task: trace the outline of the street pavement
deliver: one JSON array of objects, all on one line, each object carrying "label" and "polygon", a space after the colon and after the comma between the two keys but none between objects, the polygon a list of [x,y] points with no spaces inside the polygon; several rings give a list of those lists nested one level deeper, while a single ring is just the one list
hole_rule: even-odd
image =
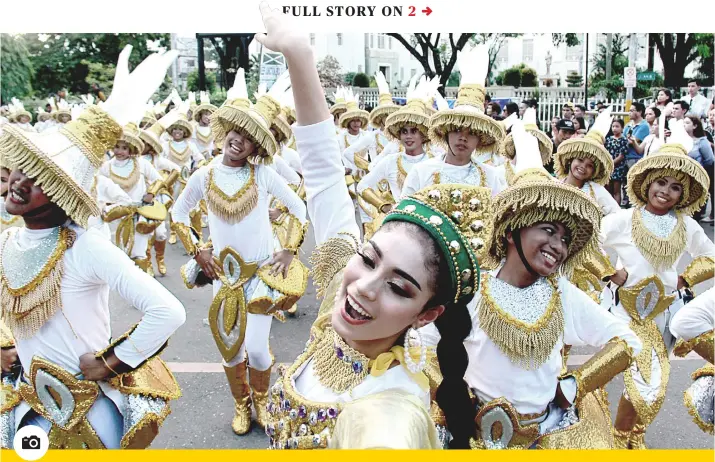
[{"label": "street pavement", "polygon": [[[243,436],[234,435],[230,426],[233,415],[233,402],[221,364],[221,357],[216,348],[206,318],[212,296],[211,287],[190,290],[185,287],[178,270],[188,259],[181,244],[167,245],[166,262],[170,273],[163,277],[157,275],[157,279],[183,303],[187,314],[186,323],[175,333],[162,357],[170,365],[181,387],[182,397],[172,403],[172,413],[166,420],[151,448],[230,449],[262,449],[267,447],[268,439],[264,432],[254,425],[250,433]],[[690,374],[706,363],[698,357],[672,360],[672,368],[664,406],[646,436],[646,444],[651,448],[714,449],[713,437],[702,432],[693,422],[683,404],[683,393],[691,383]],[[284,324],[274,319],[269,342],[277,363],[291,363],[303,349],[319,304],[311,281],[305,295],[299,302],[298,314],[288,317]],[[124,332],[140,319],[140,313],[113,292],[110,299],[113,333],[116,337]],[[623,381],[620,375],[607,386],[613,417],[623,388]],[[588,347],[572,348],[571,363],[580,364],[597,350]],[[313,249],[314,241],[311,228],[302,249],[300,258],[307,266],[309,256]],[[709,282],[695,288],[698,293],[710,286]],[[712,225],[703,225],[712,239],[713,229]]]}]

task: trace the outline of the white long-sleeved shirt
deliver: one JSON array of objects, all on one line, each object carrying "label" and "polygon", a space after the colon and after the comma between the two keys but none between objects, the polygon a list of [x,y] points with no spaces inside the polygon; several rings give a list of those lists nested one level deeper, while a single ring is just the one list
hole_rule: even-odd
[{"label": "white long-sleeved shirt", "polygon": [[[279,156],[273,156],[273,162],[267,166],[275,171],[284,179],[287,184],[296,185],[296,186],[300,184],[301,178],[296,172],[295,170],[290,167],[286,160]],[[210,163],[213,164],[222,164],[224,154],[220,154],[213,159]]]},{"label": "white long-sleeved shirt", "polygon": [[[561,351],[564,345],[588,345],[600,347],[615,337],[625,340],[637,355],[643,345],[626,323],[602,309],[586,294],[562,277],[557,281],[564,318],[564,334],[555,344],[547,360],[534,370],[527,370],[512,362],[480,327],[478,308],[482,293],[477,293],[469,305],[472,322],[472,331],[464,341],[469,357],[469,364],[464,378],[484,403],[504,396],[522,414],[542,413],[554,398],[563,362]],[[533,310],[543,315],[551,297],[545,297],[541,291],[537,293],[535,284],[524,289],[510,288],[521,293],[521,298],[533,300]],[[421,329],[425,343],[429,346],[436,346],[441,336],[435,326],[431,324]],[[490,283],[490,294],[503,309],[507,309],[493,289],[495,284],[504,282],[495,280],[499,270],[489,272],[493,277]],[[523,314],[510,312],[512,316],[519,318]]]},{"label": "white long-sleeved shirt", "polygon": [[[262,262],[273,254],[274,246],[273,233],[269,217],[269,196],[275,197],[288,208],[290,214],[294,215],[303,225],[306,221],[306,206],[273,169],[262,165],[254,166],[259,198],[257,206],[239,222],[234,224],[228,223],[212,212],[210,202],[208,209],[208,222],[216,256],[225,248],[230,246],[247,262]],[[243,167],[231,167],[218,163],[212,163],[197,170],[189,179],[186,186],[176,201],[172,209],[172,217],[174,221],[190,226],[190,211],[195,208],[201,199],[206,199],[206,194],[209,172],[213,172],[214,185],[223,191],[227,196],[232,196],[244,186],[249,178],[250,168],[248,164]]]},{"label": "white long-sleeved shirt", "polygon": [[356,153],[366,150],[369,152],[365,158],[366,161],[370,161],[375,155],[375,150],[376,144],[374,135],[367,131],[362,130],[356,135],[351,134],[346,130],[338,134],[338,140],[340,144],[344,166],[350,168],[354,172],[358,170],[354,158]]},{"label": "white long-sleeved shirt", "polygon": [[138,158],[134,157],[120,161],[115,158],[113,158],[102,165],[99,171],[101,175],[111,180],[110,173],[126,178],[130,175],[134,167],[134,162],[139,170],[139,178],[132,188],[126,191],[133,201],[140,202],[147,192],[148,186],[158,180],[164,179],[152,165],[142,158]]},{"label": "white long-sleeved shirt", "polygon": [[[196,125],[192,135],[192,140],[201,155],[206,159],[211,159],[213,150],[215,149],[214,140],[210,126],[203,127],[199,125]],[[204,143],[199,136],[199,134],[204,137],[208,137],[208,142]]]},{"label": "white long-sleeved shirt", "polygon": [[430,159],[425,152],[416,156],[411,156],[404,153],[398,153],[390,154],[380,160],[375,167],[370,170],[366,176],[361,179],[357,186],[357,191],[359,194],[368,188],[376,189],[378,183],[384,179],[388,181],[393,198],[398,201],[402,194],[402,187],[405,186],[398,181],[399,173],[398,160],[407,175],[416,165]]},{"label": "white long-sleeved shirt", "polygon": [[[192,139],[176,142],[172,140],[162,142],[162,147],[163,151],[161,155],[169,159],[169,160],[183,168],[185,167],[191,169],[192,163],[197,164],[206,159],[201,154],[198,148]],[[172,152],[172,147],[175,152],[184,153],[188,148],[189,152],[187,158],[184,162]]]},{"label": "white long-sleeved shirt", "polygon": [[589,181],[584,184],[584,186],[580,189],[596,201],[600,207],[605,217],[606,216],[621,211],[621,207],[615,200],[611,194],[602,185]]},{"label": "white long-sleeved shirt", "polygon": [[297,173],[302,174],[302,167],[300,163],[300,159],[299,155],[296,150],[293,149],[284,144],[283,144],[281,148],[281,155],[291,168],[297,172]]},{"label": "white long-sleeved shirt", "polygon": [[441,184],[453,183],[480,186],[482,181],[480,170],[484,171],[486,178],[486,186],[492,190],[493,196],[507,188],[503,177],[495,167],[472,161],[468,165],[460,166],[448,164],[441,158],[434,158],[417,164],[409,173],[402,189],[402,198],[409,196],[422,189],[434,184],[435,174],[439,173]]},{"label": "white long-sleeved shirt", "polygon": [[670,321],[669,327],[671,332],[675,337],[683,339],[687,341],[715,328],[715,286],[701,293],[693,300],[678,311]]},{"label": "white long-sleeved shirt", "polygon": [[175,163],[171,161],[167,158],[160,155],[145,154],[140,157],[149,163],[158,171],[166,170],[167,171],[179,171],[181,170],[180,166]]},{"label": "white long-sleeved shirt", "polygon": [[[115,348],[114,353],[124,363],[132,367],[136,367],[154,354],[185,321],[185,311],[181,302],[158,282],[138,268],[127,255],[95,229],[85,230],[73,224],[69,227],[78,234],[73,246],[66,251],[62,260],[64,271],[61,284],[62,311],[55,313],[33,337],[26,339],[16,339],[17,353],[24,368],[28,369],[33,356],[43,357],[73,374],[80,372],[79,359],[83,354],[100,352],[109,345],[113,335],[110,321],[109,290],[115,291],[132,306],[144,314],[130,338]],[[16,238],[6,241],[7,229],[0,239],[0,252],[4,252],[4,246],[14,245],[20,250],[31,249],[51,233],[53,229],[33,230],[20,227]]]}]

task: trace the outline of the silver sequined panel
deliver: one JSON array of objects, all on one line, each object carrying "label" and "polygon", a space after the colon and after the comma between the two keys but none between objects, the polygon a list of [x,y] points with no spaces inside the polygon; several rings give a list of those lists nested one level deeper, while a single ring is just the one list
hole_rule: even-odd
[{"label": "silver sequined panel", "polygon": [[523,289],[515,287],[493,276],[489,281],[489,287],[491,296],[502,310],[523,322],[530,324],[535,324],[547,310],[552,294],[553,290],[549,283],[543,278],[538,279],[535,283],[528,287]]},{"label": "silver sequined panel", "polygon": [[715,379],[711,375],[697,378],[687,391],[690,395],[700,418],[705,422],[711,424],[715,423]]},{"label": "silver sequined panel", "polygon": [[[12,449],[15,432],[15,407],[6,412],[0,413],[0,448],[8,449]],[[3,383],[14,387],[10,377],[4,377],[2,380]]]},{"label": "silver sequined panel", "polygon": [[648,230],[659,238],[667,238],[673,231],[677,222],[677,218],[674,212],[670,212],[662,216],[653,214],[644,209],[641,209],[641,214],[643,223]]},{"label": "silver sequined panel", "polygon": [[446,172],[441,172],[440,175],[441,176],[440,181],[443,184],[458,184],[477,185],[477,186],[481,184],[481,177],[480,170],[473,165],[475,164],[471,164],[466,174],[458,174],[454,175]]},{"label": "silver sequined panel", "polygon": [[215,184],[227,195],[232,196],[244,186],[250,177],[250,169],[248,166],[239,168],[232,168],[221,165],[216,165],[213,170],[213,179]]},{"label": "silver sequined panel", "polygon": [[12,289],[19,289],[31,282],[49,260],[57,244],[59,238],[60,228],[58,227],[53,229],[49,235],[38,241],[36,246],[22,250],[18,248],[14,241],[14,236],[8,239],[4,247],[2,259],[3,270],[9,284]]},{"label": "silver sequined panel", "polygon": [[154,414],[159,416],[168,405],[164,399],[151,397],[140,395],[125,395],[126,403],[126,410],[124,414],[124,434],[125,434],[148,414]]}]

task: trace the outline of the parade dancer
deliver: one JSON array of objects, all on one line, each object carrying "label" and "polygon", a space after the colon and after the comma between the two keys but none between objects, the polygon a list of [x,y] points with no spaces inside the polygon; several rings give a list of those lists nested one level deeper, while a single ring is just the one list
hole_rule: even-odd
[{"label": "parade dancer", "polygon": [[[430,401],[429,381],[423,370],[429,359],[428,352],[415,344],[415,329],[437,320],[440,329],[453,334],[437,348],[451,351],[460,348],[469,320],[466,306],[478,284],[479,267],[468,241],[474,235],[467,220],[458,226],[451,217],[462,213],[472,218],[480,214],[469,209],[477,198],[466,194],[454,203],[450,197],[460,195],[447,184],[441,188],[441,201],[428,203],[428,193],[404,201],[385,219],[385,223],[365,246],[357,246],[359,229],[344,180],[344,168],[332,118],[326,106],[312,51],[304,34],[287,26],[281,13],[262,2],[261,9],[269,35],[257,34],[256,38],[269,49],[283,53],[289,66],[298,119],[293,128],[304,172],[309,212],[314,226],[317,248],[313,258],[313,277],[323,301],[306,350],[285,372],[273,388],[269,405],[270,421],[266,429],[272,448],[326,448],[337,418],[346,404],[354,400],[388,390],[398,389],[414,396],[427,411]],[[440,394],[467,394],[467,389],[453,371],[444,371]]]},{"label": "parade dancer", "polygon": [[451,183],[483,186],[488,187],[496,194],[506,187],[500,174],[494,167],[473,160],[472,154],[486,152],[494,152],[505,135],[503,124],[484,114],[484,98],[486,90],[483,84],[486,77],[489,60],[488,51],[485,46],[478,46],[473,49],[460,51],[457,60],[462,77],[457,98],[454,108],[441,110],[431,117],[429,135],[432,142],[448,150],[443,159],[437,158],[420,163],[411,170],[402,189],[403,198],[431,185]]},{"label": "parade dancer", "polygon": [[[517,153],[514,184],[494,198],[494,225],[489,242],[489,257],[498,263],[497,268],[482,275],[480,289],[471,307],[471,332],[464,342],[470,361],[463,376],[475,397],[452,401],[443,409],[453,448],[612,448],[610,414],[599,389],[630,365],[634,354],[640,351],[641,343],[626,323],[609,314],[559,273],[560,268],[577,265],[597,247],[600,213],[596,204],[587,195],[552,178],[543,167],[537,141],[518,121],[511,129]],[[560,378],[563,344],[604,347],[584,364],[564,378]],[[431,325],[422,329],[429,345],[443,337]],[[456,358],[447,356],[438,358],[442,369]]]},{"label": "parade dancer", "polygon": [[[431,87],[427,80],[422,80],[419,85],[407,93],[407,105],[388,116],[385,125],[385,131],[391,139],[399,142],[401,148],[398,152],[384,155],[363,179],[358,183],[357,192],[364,201],[374,207],[373,223],[366,226],[365,237],[369,239],[379,226],[383,217],[402,196],[402,188],[406,178],[413,167],[423,161],[432,158],[425,145],[428,139],[429,121],[424,102]],[[386,183],[387,188],[381,184]]]},{"label": "parade dancer", "polygon": [[669,326],[671,333],[679,339],[675,346],[674,351],[676,356],[683,357],[694,351],[709,363],[692,374],[694,382],[684,393],[684,403],[694,421],[701,430],[710,434],[714,435],[715,406],[713,400],[715,384],[714,373],[714,343],[715,313],[713,309],[715,305],[715,288],[711,288],[697,296],[694,300],[687,304],[673,316]]},{"label": "parade dancer", "polygon": [[35,128],[38,133],[42,132],[54,124],[54,120],[52,117],[51,113],[46,112],[42,107],[37,107],[37,123],[35,124]]},{"label": "parade dancer", "polygon": [[[87,229],[89,217],[98,215],[100,210],[88,191],[105,152],[122,134],[122,125],[141,115],[142,105],[159,86],[177,52],[151,55],[130,74],[128,68],[129,46],[120,54],[112,95],[102,109],[92,105],[77,119],[51,134],[33,134],[9,126],[0,140],[0,152],[14,168],[9,181],[10,192],[5,204],[9,213],[24,216],[25,227],[5,230],[0,237],[2,319],[11,332],[22,372],[14,386],[23,400],[0,418],[2,435],[11,442],[15,431],[27,425],[38,425],[48,434],[50,449],[147,448],[170,411],[168,402],[181,396],[173,374],[158,356],[168,339],[185,320],[184,307],[168,290],[137,268],[126,255],[94,229]],[[110,327],[109,294],[111,288],[144,315],[130,331],[113,339]],[[8,350],[2,349],[3,364]]]},{"label": "parade dancer", "polygon": [[[232,422],[232,430],[239,435],[248,433],[251,423],[251,402],[255,408],[257,424],[265,426],[269,382],[274,359],[269,347],[269,337],[273,315],[288,309],[303,295],[307,282],[307,269],[294,257],[303,240],[307,225],[305,205],[276,172],[268,166],[279,147],[270,132],[271,121],[281,108],[279,104],[270,94],[259,98],[252,108],[245,98],[228,99],[212,116],[211,125],[217,144],[223,146],[220,162],[213,162],[194,172],[173,208],[174,228],[192,259],[180,270],[188,288],[212,282],[214,297],[208,315],[209,322],[235,402],[235,415]],[[269,218],[269,194],[278,199],[286,206],[298,227],[282,251],[274,253],[274,241]],[[190,228],[190,211],[203,199],[207,204],[211,242],[200,242]],[[229,98],[236,94],[230,91]]]},{"label": "parade dancer", "polygon": [[31,122],[33,116],[24,108],[24,104],[16,98],[12,97],[12,101],[9,107],[9,122],[20,129],[31,132],[37,132],[37,131]]},{"label": "parade dancer", "polygon": [[385,122],[388,116],[397,111],[401,107],[394,103],[389,88],[387,81],[384,75],[380,70],[375,73],[375,78],[378,88],[378,105],[370,112],[369,121],[370,125],[375,128],[374,132],[374,138],[376,147],[373,162],[380,158],[383,154],[390,154],[397,151],[401,145],[398,141],[389,139],[385,132]]},{"label": "parade dancer", "polygon": [[336,128],[336,133],[340,133],[342,131],[340,122],[340,117],[347,111],[346,98],[346,94],[349,90],[339,85],[334,94],[333,95],[334,103],[329,109],[334,119],[334,123]]},{"label": "parade dancer", "polygon": [[208,93],[202,91],[200,94],[200,103],[193,111],[193,120],[195,123],[195,129],[193,135],[193,140],[201,155],[208,161],[212,160],[216,153],[216,149],[214,145],[214,137],[210,125],[210,120],[211,116],[217,109],[216,105],[211,104]]},{"label": "parade dancer", "polygon": [[[551,162],[553,150],[553,143],[549,137],[543,132],[539,128],[537,124],[537,115],[535,108],[526,108],[522,120],[525,130],[537,139],[543,167],[547,165]],[[511,184],[514,174],[514,167],[516,155],[512,136],[509,133],[504,140],[500,147],[500,155],[506,159],[503,165],[506,183]]]},{"label": "parade dancer", "polygon": [[[660,149],[641,160],[628,172],[628,196],[634,207],[606,216],[603,220],[601,230],[601,243],[605,251],[614,251],[618,258],[618,270],[610,264],[607,254],[602,254],[600,279],[612,283],[604,290],[607,294],[617,288],[615,296],[607,297],[612,314],[629,323],[644,344],[644,348],[624,375],[625,389],[620,401],[615,423],[615,438],[618,448],[645,449],[645,431],[654,420],[664,401],[670,370],[669,353],[673,350],[674,338],[668,326],[669,320],[683,304],[682,290],[712,278],[715,261],[715,247],[700,225],[689,216],[700,209],[707,200],[709,185],[707,173],[699,163],[687,155],[692,142],[680,122],[672,122],[671,127],[672,135]],[[677,272],[678,265],[688,253],[693,259],[681,275]]]}]

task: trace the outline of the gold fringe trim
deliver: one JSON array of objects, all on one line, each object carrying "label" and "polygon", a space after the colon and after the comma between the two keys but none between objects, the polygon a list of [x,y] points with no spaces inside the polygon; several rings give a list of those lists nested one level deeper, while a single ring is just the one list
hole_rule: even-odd
[{"label": "gold fringe trim", "polygon": [[253,164],[265,163],[270,164],[271,158],[278,150],[278,144],[267,126],[265,126],[257,119],[261,117],[257,112],[254,116],[250,111],[252,110],[225,104],[211,116],[211,128],[214,135],[215,142],[218,146],[222,146],[229,132],[234,130],[252,139],[257,145],[257,153],[249,157],[249,161]]},{"label": "gold fringe trim", "polygon": [[[655,170],[666,170],[658,177],[665,176],[670,172],[684,174],[690,177],[690,185],[684,185],[684,194],[680,201],[675,208],[686,215],[690,216],[701,209],[707,201],[709,180],[706,170],[695,160],[686,155],[662,153],[654,153],[640,160],[627,173],[627,192],[630,199],[635,205],[644,206],[648,203],[647,192],[647,179],[650,173]],[[685,194],[686,188],[690,194]]]},{"label": "gold fringe trim", "polygon": [[406,125],[414,125],[420,132],[423,136],[425,143],[429,138],[429,132],[430,120],[429,116],[414,111],[404,110],[399,110],[389,116],[385,122],[385,131],[392,140],[400,141],[400,130]]},{"label": "gold fringe trim", "polygon": [[[213,134],[211,130],[210,130],[208,135],[206,136],[203,135],[197,127],[196,134],[196,138],[202,143],[207,145],[210,143],[213,138]],[[210,125],[208,129],[211,129]]]},{"label": "gold fringe trim", "polygon": [[[272,127],[277,131],[280,136],[275,138],[278,144],[288,140],[292,135],[292,131],[284,115],[279,114],[274,118]],[[277,149],[277,155],[280,151],[280,149]]]},{"label": "gold fringe trim", "polygon": [[632,236],[633,242],[649,263],[658,271],[672,267],[685,250],[686,246],[686,227],[681,213],[677,213],[677,222],[674,229],[667,238],[660,238],[653,234],[643,223],[640,208],[636,208],[633,212],[632,223]]},{"label": "gold fringe trim", "polygon": [[140,176],[138,163],[136,158],[132,158],[133,165],[132,170],[128,176],[124,177],[115,173],[112,169],[111,162],[109,166],[110,174],[110,179],[118,185],[126,192],[130,191],[137,183],[139,180]]},{"label": "gold fringe trim", "polygon": [[[551,161],[553,153],[553,142],[548,136],[537,128],[531,129],[527,128],[526,131],[534,136],[537,140],[542,161],[542,165],[546,165]],[[513,136],[510,132],[500,145],[498,153],[510,160],[513,160],[516,156],[516,151],[513,140]]]},{"label": "gold fringe trim", "polygon": [[16,168],[21,170],[29,177],[34,179],[36,185],[41,187],[44,193],[68,215],[71,219],[82,227],[86,228],[90,216],[97,216],[101,214],[99,207],[95,200],[76,183],[66,172],[53,161],[39,148],[23,136],[15,134],[18,130],[11,126],[4,127],[5,133],[0,139],[0,151],[7,161]]},{"label": "gold fringe trim", "polygon": [[592,181],[603,186],[609,182],[614,169],[613,159],[604,146],[588,138],[579,138],[565,141],[560,145],[555,156],[554,166],[556,175],[560,178],[566,177],[569,173],[567,165],[575,158],[586,158],[591,159],[594,163],[594,172],[590,181]]},{"label": "gold fringe trim", "polygon": [[180,166],[184,166],[189,159],[191,154],[190,147],[188,141],[186,148],[181,152],[176,150],[173,145],[173,141],[168,143],[169,149],[169,160]]},{"label": "gold fringe trim", "polygon": [[223,192],[215,183],[213,179],[213,171],[211,168],[208,174],[205,200],[210,211],[218,216],[223,220],[231,224],[238,223],[244,218],[257,206],[259,197],[257,185],[255,179],[255,167],[249,164],[250,172],[250,176],[246,184],[233,195],[230,196]]},{"label": "gold fringe trim", "polygon": [[386,119],[392,114],[400,109],[400,106],[395,105],[390,102],[390,103],[376,107],[370,114],[369,119],[369,123],[376,128],[381,128],[386,123]]},{"label": "gold fringe trim", "polygon": [[24,287],[17,289],[11,289],[2,264],[2,255],[0,255],[0,274],[2,289],[0,296],[0,303],[2,307],[2,318],[10,330],[17,339],[27,339],[32,337],[57,311],[62,309],[61,290],[61,283],[64,272],[64,265],[62,259],[66,250],[72,247],[76,238],[76,233],[68,228],[62,228],[55,249],[46,263],[37,275]]},{"label": "gold fringe trim", "polygon": [[482,263],[496,266],[506,255],[506,236],[508,231],[531,226],[538,222],[546,221],[562,223],[571,233],[572,239],[567,258],[561,266],[561,271],[566,274],[573,274],[574,269],[583,265],[598,249],[598,237],[600,230],[601,208],[589,196],[575,188],[553,180],[532,179],[516,174],[516,184],[499,194],[494,201],[494,227],[488,247],[487,261]]},{"label": "gold fringe trim", "polygon": [[[341,394],[361,384],[367,377],[370,371],[371,360],[366,356],[350,347],[331,327],[322,338],[314,351],[313,360],[314,372],[320,383],[334,392]],[[359,371],[355,372],[352,365],[356,363],[360,363],[362,367]],[[339,359],[336,350],[337,346],[342,350],[344,357]]]},{"label": "gold fringe trim", "polygon": [[357,238],[351,234],[347,233],[339,233],[338,236],[343,235],[350,238],[334,237],[327,240],[315,248],[310,258],[310,263],[312,268],[311,275],[316,286],[317,290],[317,296],[322,299],[326,294],[326,290],[336,274],[344,269],[348,262],[356,253],[359,246],[359,242]]},{"label": "gold fringe trim", "polygon": [[694,259],[686,268],[681,275],[690,287],[693,287],[698,284],[712,278],[715,274],[715,258],[708,256],[701,256]]},{"label": "gold fringe trim", "polygon": [[546,311],[535,324],[529,324],[515,318],[501,309],[498,304],[491,296],[489,288],[491,276],[486,273],[482,280],[481,298],[478,310],[480,327],[499,348],[513,363],[527,370],[534,370],[541,366],[549,357],[554,347],[563,334],[564,330],[564,319],[559,290],[555,278],[546,278],[552,288],[552,295]]},{"label": "gold fringe trim", "polygon": [[404,167],[402,160],[402,155],[398,154],[396,163],[398,172],[397,179],[398,186],[402,191],[405,180],[408,174]]},{"label": "gold fringe trim", "polygon": [[448,150],[447,135],[450,131],[467,128],[472,132],[479,137],[479,143],[475,151],[479,153],[494,152],[497,146],[506,135],[503,125],[499,122],[481,113],[458,110],[453,110],[437,112],[430,120],[429,138],[435,143]]},{"label": "gold fringe trim", "polygon": [[347,111],[340,116],[339,121],[339,126],[344,129],[348,127],[349,122],[355,119],[359,119],[362,123],[362,127],[364,130],[367,126],[369,119],[369,113],[366,111],[358,109]]},{"label": "gold fringe trim", "polygon": [[59,131],[74,143],[73,144],[81,150],[95,168],[99,168],[103,162],[106,151],[112,148],[123,133],[122,127],[113,120],[110,115],[97,106],[89,106],[79,117],[77,120],[71,121],[64,125]]}]

